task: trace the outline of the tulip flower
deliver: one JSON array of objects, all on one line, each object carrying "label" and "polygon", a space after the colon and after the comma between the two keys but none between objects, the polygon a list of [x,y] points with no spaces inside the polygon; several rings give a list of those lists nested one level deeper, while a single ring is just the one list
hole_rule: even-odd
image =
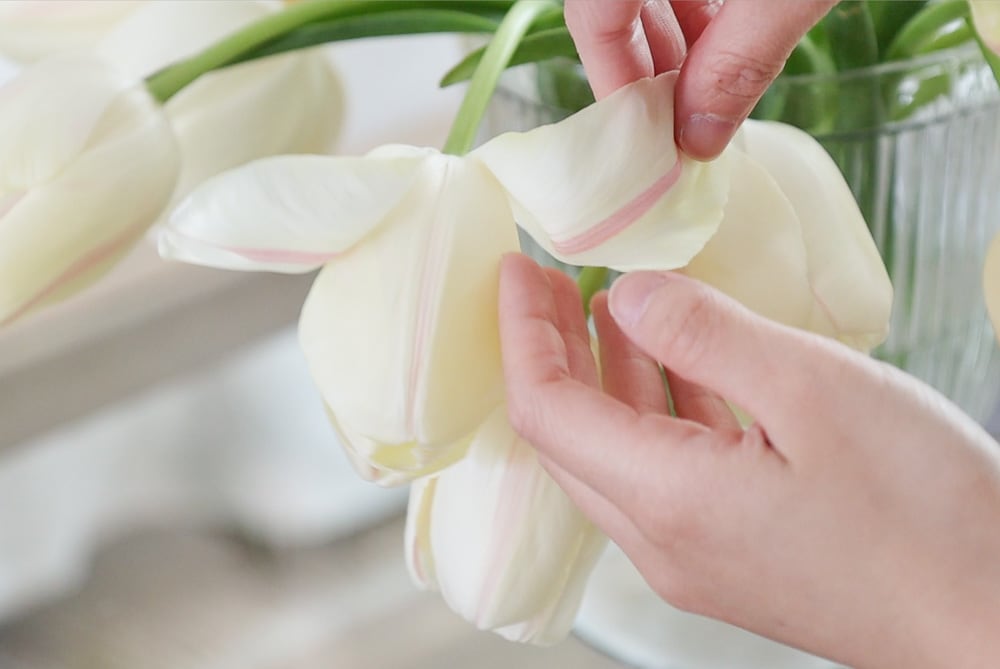
[{"label": "tulip flower", "polygon": [[32,62],[44,57],[63,51],[93,47],[110,29],[137,8],[142,3],[131,0],[4,0],[0,5],[0,55],[19,62]]},{"label": "tulip flower", "polygon": [[139,239],[169,201],[179,169],[178,147],[166,118],[143,84],[96,59],[77,55],[44,60],[28,68],[0,90],[0,227],[0,326],[38,307],[66,297],[99,277]]},{"label": "tulip flower", "polygon": [[491,629],[511,640],[547,645],[564,639],[572,626],[589,575],[607,540],[580,512],[539,464],[534,448],[519,438],[508,422],[505,406],[499,407],[477,432],[464,459],[434,477],[415,482],[412,487],[406,530],[407,563],[413,580],[426,589],[439,589],[448,606],[481,629]]},{"label": "tulip flower", "polygon": [[208,181],[181,206],[159,239],[162,256],[229,269],[304,272],[323,266],[304,307],[300,325],[301,341],[314,378],[336,426],[363,474],[387,484],[430,474],[459,459],[473,433],[503,398],[497,316],[498,264],[503,253],[517,249],[515,220],[558,258],[574,264],[595,264],[624,269],[681,267],[697,254],[717,229],[728,188],[728,162],[698,163],[679,154],[672,140],[674,72],[635,83],[558,124],[497,137],[464,157],[442,155],[433,150],[389,145],[362,157],[284,157],[261,160]]},{"label": "tulip flower", "polygon": [[834,161],[810,134],[782,123],[746,121],[729,151],[733,166],[732,186],[720,230],[682,272],[711,284],[767,318],[834,338],[866,352],[886,338],[893,294],[891,282],[859,208]]},{"label": "tulip flower", "polygon": [[993,324],[994,331],[1000,341],[1000,235],[996,235],[991,243],[986,256],[984,267],[983,286],[987,309]]},{"label": "tulip flower", "polygon": [[[249,62],[205,75],[167,101],[165,108],[182,148],[183,167],[175,198],[180,198],[202,181],[223,171],[266,156],[288,153],[325,153],[331,148],[343,122],[342,86],[325,51],[312,49]],[[231,33],[276,10],[280,5],[258,2],[233,2],[229,0],[200,0],[196,2],[147,2],[115,27],[100,41],[99,52],[107,60],[124,65],[136,76],[145,77],[173,63],[193,55]]]},{"label": "tulip flower", "polygon": [[982,39],[984,44],[994,52],[1000,55],[1000,3],[995,0],[969,0],[971,13],[976,30]]}]

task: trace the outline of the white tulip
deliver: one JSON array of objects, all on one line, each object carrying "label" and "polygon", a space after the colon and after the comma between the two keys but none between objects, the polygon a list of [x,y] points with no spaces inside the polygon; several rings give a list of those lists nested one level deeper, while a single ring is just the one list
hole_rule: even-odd
[{"label": "white tulip", "polygon": [[[429,149],[386,146],[362,158],[286,157],[263,160],[208,181],[177,210],[159,242],[165,257],[224,268],[303,272],[324,266],[305,305],[300,326],[301,339],[312,373],[337,427],[363,473],[389,484],[432,473],[460,458],[471,435],[501,401],[503,392],[497,325],[497,282],[500,256],[517,248],[515,219],[566,260],[624,268],[679,268],[701,249],[717,228],[728,184],[728,163],[698,164],[679,156],[673,143],[671,105],[675,73],[636,83],[556,125],[498,137],[464,157],[446,156]],[[584,189],[570,179],[585,179]]]},{"label": "white tulip", "polygon": [[[206,74],[166,102],[165,108],[180,143],[183,159],[181,176],[175,197],[180,198],[205,179],[223,171],[263,157],[286,153],[324,153],[331,149],[343,122],[343,90],[329,58],[323,50],[312,49],[270,57]],[[171,64],[191,56],[282,6],[278,3],[221,0],[199,0],[195,2],[147,2],[114,27],[100,42],[99,51],[104,58],[128,68],[135,76],[146,77]]]},{"label": "white tulip", "polygon": [[438,589],[451,608],[481,629],[494,630],[509,639],[547,645],[564,639],[572,626],[589,575],[607,540],[582,514],[539,464],[534,448],[519,438],[508,422],[505,406],[499,407],[476,434],[464,459],[434,477],[413,483],[406,530],[407,563],[414,581],[426,589]]},{"label": "white tulip", "polygon": [[0,90],[0,240],[0,325],[7,324],[32,310],[64,298],[86,286],[108,270],[153,223],[170,200],[180,164],[176,142],[165,117],[142,83],[94,58],[80,55],[50,58],[29,67]]},{"label": "white tulip", "polygon": [[63,51],[93,47],[110,29],[137,8],[142,3],[131,0],[4,0],[0,5],[0,54],[10,59],[21,62],[31,62]]},{"label": "white tulip", "polygon": [[983,41],[991,50],[1000,55],[1000,3],[996,0],[969,0],[971,13],[976,29]]},{"label": "white tulip", "polygon": [[683,271],[719,288],[768,318],[834,338],[865,352],[873,348],[887,336],[893,296],[892,284],[859,208],[835,163],[814,138],[799,129],[781,123],[746,121],[728,152],[733,162],[732,187],[723,222],[717,234]]}]

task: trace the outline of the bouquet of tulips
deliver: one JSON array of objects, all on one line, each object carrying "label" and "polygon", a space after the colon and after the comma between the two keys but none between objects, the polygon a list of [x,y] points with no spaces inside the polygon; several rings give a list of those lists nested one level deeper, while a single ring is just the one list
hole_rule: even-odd
[{"label": "bouquet of tulips", "polygon": [[[608,268],[676,270],[710,283],[767,317],[869,350],[886,334],[893,291],[864,220],[833,159],[805,131],[777,121],[749,121],[719,159],[702,164],[680,153],[673,141],[673,72],[638,81],[552,125],[496,137],[473,149],[477,129],[502,72],[511,65],[576,56],[556,0],[309,0],[284,6],[265,2],[7,2],[0,5],[0,52],[27,65],[0,95],[0,325],[70,296],[103,274],[157,222],[162,257],[237,271],[319,272],[299,320],[301,344],[334,429],[360,474],[385,486],[413,482],[405,555],[417,583],[439,589],[449,605],[476,625],[522,641],[551,644],[569,631],[589,573],[605,540],[552,481],[507,421],[497,325],[497,279],[500,256],[518,249],[518,226],[556,259],[581,268],[584,297],[602,283]],[[468,82],[465,98],[443,148],[383,145],[360,157],[326,155],[339,127],[340,99],[336,74],[318,45],[340,40],[422,31],[486,34],[490,41],[444,75],[444,83]],[[973,33],[969,23],[926,31],[926,16],[947,10],[964,22],[969,5],[963,2],[898,2],[881,9],[838,8],[795,52],[789,68],[839,66],[844,59],[913,50]],[[761,116],[779,120],[806,110],[817,123],[830,122],[812,102],[769,96],[760,107]],[[1000,5],[972,3],[985,42],[995,47],[1000,34]],[[1000,252],[994,252],[989,281],[1000,285]]]}]

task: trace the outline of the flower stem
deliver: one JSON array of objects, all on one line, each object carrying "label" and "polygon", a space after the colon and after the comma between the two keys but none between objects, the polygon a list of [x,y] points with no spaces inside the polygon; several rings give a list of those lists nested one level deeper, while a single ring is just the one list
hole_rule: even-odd
[{"label": "flower stem", "polygon": [[577,278],[577,284],[580,292],[584,310],[587,315],[590,316],[590,304],[591,300],[596,293],[603,288],[607,281],[609,274],[609,268],[588,266],[582,268]]},{"label": "flower stem", "polygon": [[246,54],[301,27],[320,21],[421,8],[445,8],[455,11],[466,10],[473,13],[489,11],[503,11],[510,6],[510,0],[488,0],[484,2],[431,0],[310,0],[285,7],[280,11],[268,15],[221,40],[194,56],[163,69],[147,79],[147,86],[157,100],[164,102],[205,73],[237,62]]},{"label": "flower stem", "polygon": [[521,40],[538,16],[559,7],[555,0],[517,0],[501,22],[473,75],[442,151],[449,154],[460,155],[467,153],[474,144],[477,130],[488,106],[500,76],[513,56]]}]

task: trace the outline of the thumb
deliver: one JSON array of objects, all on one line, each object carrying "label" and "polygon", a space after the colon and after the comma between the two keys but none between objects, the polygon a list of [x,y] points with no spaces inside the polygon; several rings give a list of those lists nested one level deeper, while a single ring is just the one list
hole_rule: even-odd
[{"label": "thumb", "polygon": [[825,386],[816,382],[817,377],[822,378],[826,366],[836,363],[842,356],[836,346],[817,337],[773,322],[755,314],[727,296],[691,278],[668,272],[635,272],[619,278],[610,291],[609,310],[621,329],[634,343],[666,368],[687,380],[708,388],[740,406],[766,425],[782,424],[789,413],[788,402],[815,402]]},{"label": "thumb", "polygon": [[723,4],[714,18],[691,48],[679,76],[676,92],[675,122],[678,143],[687,154],[697,159],[710,159],[720,154],[767,88],[783,69],[786,60],[800,38],[835,4],[837,0],[743,0]]}]

